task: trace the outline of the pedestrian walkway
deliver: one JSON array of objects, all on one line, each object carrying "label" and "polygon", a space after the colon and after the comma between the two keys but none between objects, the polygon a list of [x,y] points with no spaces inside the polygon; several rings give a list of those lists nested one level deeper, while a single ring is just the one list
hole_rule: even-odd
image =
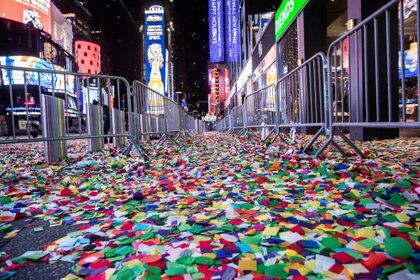
[{"label": "pedestrian walkway", "polygon": [[21,144],[0,146],[0,278],[27,279],[138,279],[341,279],[414,279],[418,278],[419,244],[419,179],[420,138],[411,138],[363,143],[366,159],[355,157],[344,158],[339,154],[328,151],[318,158],[311,157],[279,142],[267,145],[238,136],[218,133],[209,133],[192,137],[184,148],[172,144],[151,150],[149,162],[138,156],[125,157],[115,148],[107,147],[102,153],[86,154],[83,140],[69,143],[68,159],[59,165],[48,165],[43,161],[42,144],[24,144],[31,149],[22,149]]}]

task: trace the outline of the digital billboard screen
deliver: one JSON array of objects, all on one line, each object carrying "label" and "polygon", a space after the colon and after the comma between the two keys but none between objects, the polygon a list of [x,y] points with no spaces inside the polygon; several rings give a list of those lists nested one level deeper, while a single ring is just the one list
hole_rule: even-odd
[{"label": "digital billboard screen", "polygon": [[166,73],[165,34],[164,8],[156,5],[151,7],[145,11],[145,22],[146,40],[145,44],[146,56],[146,83],[148,87],[155,91],[148,91],[148,104],[147,104],[149,113],[158,114],[163,113],[164,100],[161,96],[155,93],[156,91],[160,94],[165,95]]},{"label": "digital billboard screen", "polygon": [[[68,94],[75,96],[74,87],[75,82],[75,77],[71,75],[66,75],[66,77],[62,74],[41,73],[26,71],[26,85],[39,85],[50,91],[61,92],[67,91]],[[62,67],[49,63],[42,59],[36,57],[26,56],[0,56],[0,65],[7,66],[28,68],[40,70],[65,71]],[[4,85],[25,85],[25,77],[23,71],[16,71],[18,70],[8,71],[2,68],[1,72],[2,76],[2,81]],[[39,81],[37,80],[39,75]]]},{"label": "digital billboard screen", "polygon": [[220,62],[224,62],[225,58],[225,51],[224,47],[225,43],[224,36],[224,27],[223,8],[224,10],[223,4],[223,0],[209,0],[208,4],[209,12],[209,37],[210,59],[210,63]]},{"label": "digital billboard screen", "polygon": [[146,84],[152,89],[162,94],[165,94],[165,75],[166,77],[165,68],[165,32],[164,11],[163,7],[154,5],[145,11],[145,23],[146,39],[145,46],[146,54],[145,52],[146,60]]},{"label": "digital billboard screen", "polygon": [[225,0],[225,13],[226,19],[225,17],[226,29],[226,60],[229,62],[234,62],[239,61],[240,57],[240,38],[239,5],[239,0]]},{"label": "digital billboard screen", "polygon": [[51,4],[50,0],[0,0],[0,17],[33,26],[33,27],[44,31],[47,33],[51,34]]}]

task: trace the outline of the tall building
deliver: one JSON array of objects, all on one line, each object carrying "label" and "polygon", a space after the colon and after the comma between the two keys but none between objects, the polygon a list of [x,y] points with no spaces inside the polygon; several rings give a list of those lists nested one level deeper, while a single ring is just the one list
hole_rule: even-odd
[{"label": "tall building", "polygon": [[83,0],[53,0],[57,6],[62,12],[66,18],[70,20],[73,26],[74,39],[77,40],[87,40],[87,41],[91,40],[91,34],[92,28],[91,30],[92,20],[92,14],[89,9],[87,1]]},{"label": "tall building", "polygon": [[[100,73],[109,73],[109,64],[107,60],[107,56],[102,53],[103,36],[103,30],[101,30],[101,25],[103,22],[103,10],[98,10],[95,17],[95,21],[93,20],[93,16],[89,8],[89,3],[85,0],[55,0],[59,8],[63,11],[65,16],[72,24],[74,32],[74,47],[78,70],[83,73],[99,74]],[[93,24],[94,21],[97,24]]]}]

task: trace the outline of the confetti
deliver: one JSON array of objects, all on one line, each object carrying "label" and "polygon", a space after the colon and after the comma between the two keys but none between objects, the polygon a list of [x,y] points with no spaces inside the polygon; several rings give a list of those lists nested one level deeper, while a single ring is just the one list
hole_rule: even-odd
[{"label": "confetti", "polygon": [[343,157],[329,150],[319,158],[313,158],[280,143],[265,145],[237,136],[211,133],[195,137],[193,147],[164,146],[155,150],[149,163],[135,155],[131,157],[122,156],[117,149],[110,147],[99,153],[84,153],[84,141],[69,142],[69,159],[58,165],[46,165],[42,159],[42,145],[31,144],[29,150],[19,145],[0,146],[0,165],[4,172],[0,181],[0,232],[3,238],[13,239],[26,232],[15,227],[14,222],[24,219],[42,220],[50,226],[33,222],[31,228],[38,236],[62,225],[72,225],[74,230],[53,241],[18,256],[13,256],[13,252],[4,252],[0,269],[0,278],[10,278],[22,267],[30,268],[32,263],[49,262],[53,265],[58,262],[71,262],[71,270],[64,279],[174,279],[325,279],[381,278],[400,279],[418,276],[419,180],[418,149],[420,141],[412,138],[363,143],[369,158]]}]

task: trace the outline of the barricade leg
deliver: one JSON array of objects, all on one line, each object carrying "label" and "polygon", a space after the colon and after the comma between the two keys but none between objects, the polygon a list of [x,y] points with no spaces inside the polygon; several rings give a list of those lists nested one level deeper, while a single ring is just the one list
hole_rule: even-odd
[{"label": "barricade leg", "polygon": [[[124,134],[125,128],[125,123],[124,118],[125,120],[124,112],[120,110],[113,108],[111,110],[111,120],[112,118],[111,124],[111,128],[112,134]],[[125,146],[126,142],[126,141],[125,137],[114,137],[112,141],[115,146],[119,148]]]},{"label": "barricade leg", "polygon": [[[47,95],[42,94],[40,97],[43,138],[57,138],[65,136],[65,118],[64,120],[65,113],[64,104],[64,100],[54,97]],[[66,141],[63,140],[59,141],[48,141],[44,142],[45,156],[46,161],[50,163],[56,162],[62,159],[66,156]]]},{"label": "barricade leg", "polygon": [[[88,104],[88,114],[87,118],[88,128],[88,134],[91,136],[96,136],[103,135],[103,110],[100,106],[92,104]],[[91,152],[97,152],[103,150],[104,146],[104,139],[102,138],[91,138],[87,141],[89,142],[88,146],[88,150]]]}]

